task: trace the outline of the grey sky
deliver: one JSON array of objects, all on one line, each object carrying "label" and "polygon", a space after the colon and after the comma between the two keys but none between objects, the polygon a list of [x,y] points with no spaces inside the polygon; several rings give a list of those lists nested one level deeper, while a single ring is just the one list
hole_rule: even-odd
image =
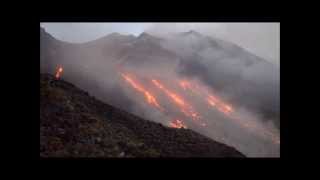
[{"label": "grey sky", "polygon": [[47,32],[48,32],[52,35],[58,39],[63,40],[69,42],[75,42],[77,43],[90,41],[105,36],[110,33],[117,32],[121,34],[129,34],[138,35],[142,32],[147,28],[153,24],[151,23],[41,23],[41,26],[45,28]]},{"label": "grey sky", "polygon": [[279,66],[280,66],[280,23],[41,23],[41,26],[45,28],[45,30],[58,39],[70,42],[85,42],[99,38],[111,33],[116,32],[123,34],[129,34],[138,35],[145,31],[152,33],[161,35],[161,34],[173,32],[183,32],[191,30],[194,30],[207,35],[212,36],[238,44],[249,51]]}]

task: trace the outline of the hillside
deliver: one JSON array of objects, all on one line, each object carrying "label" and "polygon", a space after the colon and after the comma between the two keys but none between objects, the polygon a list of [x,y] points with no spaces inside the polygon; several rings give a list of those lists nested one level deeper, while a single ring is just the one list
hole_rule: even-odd
[{"label": "hillside", "polygon": [[160,124],[143,119],[104,103],[96,99],[72,84],[62,80],[56,80],[51,74],[40,74],[40,156],[43,157],[246,157],[233,148],[217,142],[188,129],[177,129],[166,127]]},{"label": "hillside", "polygon": [[[41,53],[40,63],[42,73],[54,73],[57,65],[60,64],[66,69],[64,78],[85,90],[90,92],[98,98],[104,101],[106,98],[108,103],[115,105],[121,104],[115,99],[107,97],[114,97],[110,94],[106,97],[106,92],[113,92],[102,85],[106,80],[100,78],[103,76],[111,76],[115,74],[115,66],[121,66],[139,71],[149,76],[156,73],[162,75],[174,72],[177,76],[182,76],[189,79],[196,78],[202,81],[206,85],[222,94],[227,94],[230,101],[233,104],[244,107],[257,114],[261,115],[261,119],[268,120],[272,120],[280,129],[280,84],[280,73],[278,68],[259,57],[232,43],[215,38],[206,36],[194,31],[185,32],[166,37],[160,38],[150,34],[144,33],[137,37],[130,35],[122,35],[117,33],[113,33],[87,43],[72,44],[57,40],[40,27]],[[125,96],[118,93],[119,97],[126,98]],[[102,86],[99,88],[91,88],[95,86]],[[126,109],[126,105],[120,107]]]}]

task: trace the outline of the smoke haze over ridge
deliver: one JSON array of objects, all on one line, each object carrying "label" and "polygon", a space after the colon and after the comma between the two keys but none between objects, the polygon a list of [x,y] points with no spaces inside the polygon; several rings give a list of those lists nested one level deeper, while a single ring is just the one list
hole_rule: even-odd
[{"label": "smoke haze over ridge", "polygon": [[48,32],[58,39],[69,42],[81,43],[94,40],[112,33],[117,32],[123,34],[131,34],[137,36],[144,32],[148,32],[155,35],[161,35],[169,33],[185,32],[190,30],[194,30],[206,35],[226,40],[237,44],[255,54],[273,63],[279,67],[280,65],[280,23],[41,23],[41,26],[45,28]]}]

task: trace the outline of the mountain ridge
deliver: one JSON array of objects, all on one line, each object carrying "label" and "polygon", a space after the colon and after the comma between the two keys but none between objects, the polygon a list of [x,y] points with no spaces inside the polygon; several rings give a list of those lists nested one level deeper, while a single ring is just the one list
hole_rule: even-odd
[{"label": "mountain ridge", "polygon": [[[90,41],[79,43],[68,42],[66,41],[60,40],[56,38],[49,33],[42,27],[40,27],[40,33],[46,32],[45,33],[47,34],[52,38],[58,41],[69,44],[80,45],[84,45],[91,44],[109,39],[109,38],[114,37],[128,38],[135,39],[141,39],[145,37],[149,39],[153,39],[157,41],[164,39],[160,37],[149,33],[147,32],[143,32],[139,35],[137,36],[130,34],[127,35],[116,32],[111,33]],[[176,33],[176,35],[181,36],[187,36],[194,35],[198,37],[204,38],[208,38],[207,39],[215,44],[218,42],[223,42],[223,44],[226,44],[231,45],[254,56],[270,64],[275,65],[259,56],[255,54],[254,54],[246,49],[235,43],[220,39],[216,37],[213,37],[202,34],[194,30],[190,30],[188,31]]]}]

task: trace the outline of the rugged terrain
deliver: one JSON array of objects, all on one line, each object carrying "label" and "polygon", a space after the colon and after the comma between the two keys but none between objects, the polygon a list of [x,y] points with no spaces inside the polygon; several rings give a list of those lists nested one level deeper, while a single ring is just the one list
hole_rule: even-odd
[{"label": "rugged terrain", "polygon": [[146,120],[104,103],[91,96],[86,92],[67,82],[62,79],[57,80],[55,77],[49,74],[40,74],[40,156],[43,157],[245,157],[244,155],[233,148],[215,141],[197,133],[189,129],[177,129],[166,127],[160,124]]},{"label": "rugged terrain", "polygon": [[[159,37],[146,33],[136,36],[113,33],[98,39],[85,43],[69,43],[61,41],[53,37],[42,28],[40,28],[40,37],[41,51],[40,56],[41,72],[46,73],[54,73],[58,64],[65,68],[64,75],[65,79],[83,89],[88,91],[99,99],[126,110],[132,112],[131,106],[128,106],[130,99],[122,92],[120,87],[116,87],[111,78],[102,78],[112,76],[116,73],[114,67],[119,65],[139,71],[147,75],[158,73],[161,75],[173,73],[186,78],[196,78],[222,94],[227,94],[231,103],[240,106],[262,116],[261,119],[267,120],[271,120],[280,128],[280,70],[267,61],[230,42],[207,36],[194,31],[179,33],[166,37]],[[117,89],[121,91],[113,91]]]}]

